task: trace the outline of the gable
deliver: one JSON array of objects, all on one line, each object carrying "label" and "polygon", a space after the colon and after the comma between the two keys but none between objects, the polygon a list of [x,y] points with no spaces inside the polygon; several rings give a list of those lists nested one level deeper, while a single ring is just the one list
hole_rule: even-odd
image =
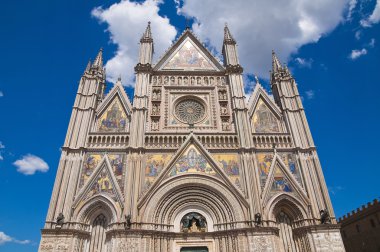
[{"label": "gable", "polygon": [[212,64],[211,60],[206,57],[194,44],[190,39],[186,39],[180,46],[171,56],[167,62],[162,69],[167,70],[184,70],[188,71],[199,70],[217,70],[215,66]]},{"label": "gable", "polygon": [[127,115],[121,103],[120,98],[116,96],[101,115],[98,121],[98,130],[101,132],[122,132],[126,130],[127,122]]},{"label": "gable", "polygon": [[[89,180],[91,176],[98,168],[101,162],[104,157],[104,155],[96,153],[88,153],[85,157],[82,168],[81,176],[80,177],[79,188],[82,188]],[[113,173],[120,188],[122,192],[124,188],[123,182],[125,175],[125,166],[124,155],[119,153],[113,154],[107,154],[110,164]]]},{"label": "gable", "polygon": [[262,198],[264,201],[263,203],[267,202],[270,198],[282,193],[288,193],[300,198],[307,202],[308,200],[307,196],[292,172],[289,167],[287,167],[281,156],[277,153],[275,153],[273,159],[267,178],[264,189],[262,193]]},{"label": "gable", "polygon": [[[76,206],[97,195],[103,195],[107,197],[112,199],[120,204],[122,204],[124,201],[121,188],[119,185],[121,185],[123,180],[123,162],[119,158],[123,155],[110,155],[112,159],[108,158],[108,155],[104,155],[100,162],[99,160],[96,168],[91,167],[91,171],[90,173],[84,165],[81,181],[84,185],[80,190],[77,195],[74,202],[74,206]],[[83,174],[85,174],[85,179],[83,182]]]},{"label": "gable", "polygon": [[263,100],[264,99],[260,98],[257,104],[252,117],[252,123],[253,129],[255,133],[279,133],[280,131],[280,123],[278,119]]},{"label": "gable", "polygon": [[210,164],[206,159],[200,152],[198,148],[193,144],[192,144],[188,146],[188,147],[183,153],[181,157],[180,156],[171,168],[169,174],[169,176],[173,176],[178,175],[185,173],[201,173],[209,175],[216,175],[216,171],[212,168]]},{"label": "gable", "polygon": [[222,71],[225,69],[223,67],[216,59],[199,41],[190,31],[191,30],[186,30],[177,41],[167,52],[159,61],[156,65],[154,69],[155,71],[159,70],[166,71]]}]

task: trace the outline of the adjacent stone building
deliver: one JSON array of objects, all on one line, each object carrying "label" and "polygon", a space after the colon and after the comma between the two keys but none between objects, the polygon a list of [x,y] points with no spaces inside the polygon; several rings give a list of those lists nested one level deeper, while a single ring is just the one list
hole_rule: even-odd
[{"label": "adjacent stone building", "polygon": [[355,211],[351,212],[339,219],[339,223],[341,226],[341,232],[345,248],[347,252],[380,252],[380,204],[377,198],[373,202],[363,206]]},{"label": "adjacent stone building", "polygon": [[[272,53],[273,68],[270,76],[273,99],[258,82],[248,102],[245,97],[243,78],[236,43],[227,26],[224,30],[223,53],[224,63],[220,63],[187,28],[159,61],[153,65],[153,38],[149,24],[140,41],[139,60],[135,68],[136,76],[133,103],[128,98],[120,81],[105,95],[105,74],[101,50],[93,63],[89,63],[80,81],[65,141],[39,249],[40,252],[53,251],[97,252],[158,251],[344,251],[343,245],[314,143],[312,138],[296,83],[286,66],[281,65],[276,55]],[[320,210],[330,217],[321,225]]]}]

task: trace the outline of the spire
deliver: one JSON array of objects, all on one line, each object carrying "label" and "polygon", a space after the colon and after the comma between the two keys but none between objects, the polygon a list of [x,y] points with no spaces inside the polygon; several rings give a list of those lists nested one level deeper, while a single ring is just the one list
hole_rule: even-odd
[{"label": "spire", "polygon": [[254,75],[255,80],[256,82],[256,86],[257,84],[261,85],[257,76],[258,75]]},{"label": "spire", "polygon": [[227,44],[236,44],[236,42],[232,36],[227,25],[227,24],[226,22],[224,29],[224,43]]},{"label": "spire", "polygon": [[141,43],[146,42],[153,42],[153,40],[151,30],[151,25],[150,27],[151,22],[149,21],[146,29],[140,41]]},{"label": "spire", "polygon": [[103,48],[100,48],[100,49],[96,57],[92,66],[93,67],[97,67],[102,68],[103,66],[103,58],[102,56],[103,52]]},{"label": "spire", "polygon": [[272,72],[275,73],[279,71],[282,67],[281,68],[281,64],[274,51],[273,49],[272,52]]}]

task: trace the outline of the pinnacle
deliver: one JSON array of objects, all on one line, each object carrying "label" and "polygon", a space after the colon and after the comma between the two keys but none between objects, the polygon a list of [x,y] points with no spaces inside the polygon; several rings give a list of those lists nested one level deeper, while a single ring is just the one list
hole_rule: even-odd
[{"label": "pinnacle", "polygon": [[151,23],[150,21],[149,21],[146,29],[141,39],[141,42],[148,40],[152,40],[153,38],[152,39],[151,25],[150,27]]},{"label": "pinnacle", "polygon": [[103,66],[103,55],[102,57],[103,52],[103,48],[100,48],[100,49],[96,57],[92,66],[93,67],[98,67],[102,68]]},{"label": "pinnacle", "polygon": [[282,67],[280,62],[275,53],[273,49],[272,52],[272,69],[273,73],[275,73],[279,71]]},{"label": "pinnacle", "polygon": [[236,44],[236,42],[232,36],[227,24],[226,22],[224,29],[224,43],[227,43]]}]

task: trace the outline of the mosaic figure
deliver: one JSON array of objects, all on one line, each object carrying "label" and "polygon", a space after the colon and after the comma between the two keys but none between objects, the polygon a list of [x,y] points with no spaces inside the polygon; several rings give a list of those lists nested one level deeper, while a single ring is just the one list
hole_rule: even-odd
[{"label": "mosaic figure", "polygon": [[222,167],[224,171],[233,183],[239,188],[241,188],[240,177],[240,165],[238,155],[234,154],[215,154],[214,156],[213,154],[213,159],[218,162],[218,164]]},{"label": "mosaic figure", "polygon": [[145,185],[147,189],[152,183],[153,183],[155,179],[161,172],[164,168],[171,157],[171,155],[167,154],[149,154],[148,156],[147,154],[147,159],[145,169]]},{"label": "mosaic figure", "polygon": [[180,69],[193,70],[202,68],[203,69],[213,69],[213,67],[210,63],[209,60],[204,57],[201,53],[190,41],[186,41],[183,45],[177,52],[169,61],[164,68],[165,69]]},{"label": "mosaic figure", "polygon": [[127,117],[120,103],[119,99],[115,99],[105,113],[103,113],[100,119],[100,122],[99,131],[107,131],[105,132],[114,131],[124,131],[126,127]]},{"label": "mosaic figure", "polygon": [[273,158],[273,153],[258,153],[257,156],[258,163],[260,176],[261,186],[264,187],[271,165]]},{"label": "mosaic figure", "polygon": [[293,191],[288,180],[283,173],[279,167],[276,167],[276,169],[274,175],[274,180],[271,189],[272,192],[291,192]]},{"label": "mosaic figure", "polygon": [[196,173],[205,173],[211,175],[215,175],[216,173],[212,167],[210,165],[202,154],[193,146],[191,146],[177,161],[173,167],[170,173],[170,176],[174,176],[183,173],[189,173],[187,172]]},{"label": "mosaic figure", "polygon": [[253,127],[256,133],[276,133],[280,132],[279,128],[279,124],[278,120],[272,112],[267,106],[261,98],[258,103],[255,111],[252,118],[253,123]]}]

